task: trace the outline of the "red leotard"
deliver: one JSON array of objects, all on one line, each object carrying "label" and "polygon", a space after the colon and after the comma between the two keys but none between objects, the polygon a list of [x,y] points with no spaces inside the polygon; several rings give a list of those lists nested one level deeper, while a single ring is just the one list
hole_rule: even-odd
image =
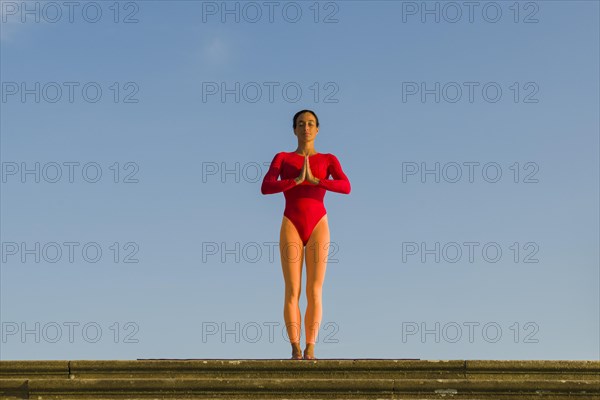
[{"label": "red leotard", "polygon": [[[262,195],[284,192],[286,202],[284,214],[295,226],[305,247],[315,226],[326,213],[323,201],[326,190],[340,193],[349,194],[351,190],[350,182],[344,173],[336,156],[329,153],[319,153],[309,156],[310,169],[314,177],[321,181],[316,185],[310,183],[306,180],[297,185],[294,179],[298,177],[304,164],[304,156],[293,152],[280,152],[273,158],[268,171],[263,180],[261,188]],[[327,179],[331,175],[333,180]],[[277,179],[281,175],[281,180]]]}]

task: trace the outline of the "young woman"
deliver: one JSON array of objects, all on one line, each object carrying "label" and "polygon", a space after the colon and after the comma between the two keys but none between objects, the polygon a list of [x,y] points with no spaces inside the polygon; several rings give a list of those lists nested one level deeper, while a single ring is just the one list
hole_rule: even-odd
[{"label": "young woman", "polygon": [[[328,153],[317,153],[314,147],[314,143],[319,130],[319,120],[312,110],[301,110],[293,117],[293,128],[298,142],[297,149],[293,152],[281,152],[276,154],[262,183],[261,194],[284,193],[286,203],[280,233],[279,247],[285,284],[284,316],[288,336],[292,345],[292,359],[315,359],[314,348],[322,316],[322,288],[325,276],[330,235],[326,211],[323,201],[326,190],[347,194],[351,191],[350,183],[335,155]],[[306,348],[303,357],[300,345],[301,317],[299,302],[301,289],[302,265],[305,258],[307,277],[307,307],[305,315]]]}]

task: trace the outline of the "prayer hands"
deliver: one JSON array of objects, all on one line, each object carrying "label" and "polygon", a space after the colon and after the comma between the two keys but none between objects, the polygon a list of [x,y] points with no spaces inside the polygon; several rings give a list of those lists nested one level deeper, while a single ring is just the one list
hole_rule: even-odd
[{"label": "prayer hands", "polygon": [[305,155],[304,159],[304,163],[300,174],[296,179],[296,183],[299,184],[303,182],[305,180],[314,185],[318,184],[320,180],[313,175],[311,170],[310,169],[309,156]]}]

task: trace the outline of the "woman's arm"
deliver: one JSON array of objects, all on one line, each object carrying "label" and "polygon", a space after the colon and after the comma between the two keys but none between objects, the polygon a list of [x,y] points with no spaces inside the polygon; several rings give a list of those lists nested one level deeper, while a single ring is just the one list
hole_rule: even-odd
[{"label": "woman's arm", "polygon": [[297,185],[297,183],[294,178],[278,180],[280,173],[283,160],[283,153],[276,154],[271,163],[268,171],[263,180],[261,188],[262,195],[271,194],[282,192],[291,188]]},{"label": "woman's arm", "polygon": [[[343,171],[341,166],[336,156],[332,154],[330,156],[330,163],[328,167],[328,173],[325,179],[320,179],[318,186],[331,191],[345,194],[349,194],[351,190],[351,186],[349,181],[347,177]],[[332,180],[326,179],[330,174],[333,178]]]}]

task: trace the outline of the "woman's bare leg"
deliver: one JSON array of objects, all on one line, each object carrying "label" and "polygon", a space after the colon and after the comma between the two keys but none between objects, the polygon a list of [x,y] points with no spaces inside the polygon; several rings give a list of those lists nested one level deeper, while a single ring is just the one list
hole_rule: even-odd
[{"label": "woman's bare leg", "polygon": [[322,317],[322,289],[326,271],[328,251],[330,239],[330,234],[327,216],[326,214],[316,225],[306,246],[306,259],[307,281],[306,293],[307,299],[307,307],[305,315],[305,320],[306,340],[307,346],[305,350],[305,358],[314,358],[314,345],[316,341]]},{"label": "woman's bare leg", "polygon": [[304,254],[303,243],[296,228],[288,218],[284,216],[281,225],[279,246],[283,273],[285,284],[284,307],[284,317],[287,333],[292,345],[292,357],[302,356],[300,347],[301,331],[301,315],[299,305],[300,294],[301,292],[302,268]]}]

